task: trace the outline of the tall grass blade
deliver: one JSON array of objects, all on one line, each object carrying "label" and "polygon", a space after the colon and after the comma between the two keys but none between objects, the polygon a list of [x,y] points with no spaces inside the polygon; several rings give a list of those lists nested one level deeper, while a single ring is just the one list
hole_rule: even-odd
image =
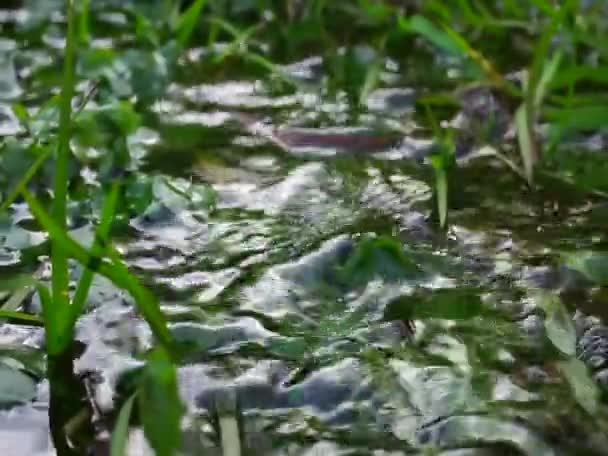
[{"label": "tall grass blade", "polygon": [[78,17],[78,42],[82,45],[88,45],[91,38],[89,22],[90,8],[90,0],[80,0],[80,9]]},{"label": "tall grass blade", "polygon": [[67,322],[67,307],[59,308],[53,298],[47,287],[42,284],[38,284],[37,289],[41,304],[45,330],[46,344],[46,350],[49,356],[58,356],[63,352],[70,340],[65,338],[65,334],[63,330],[65,322]]},{"label": "tall grass blade", "polygon": [[399,22],[402,29],[411,33],[415,33],[423,37],[439,49],[449,54],[465,56],[462,47],[448,34],[443,31],[425,17],[420,15],[416,15],[408,19],[401,17]]},{"label": "tall grass blade", "polygon": [[[53,217],[60,230],[66,230],[66,216],[68,181],[68,167],[70,156],[69,144],[72,108],[71,103],[74,94],[75,80],[75,48],[76,44],[75,29],[75,9],[73,0],[68,0],[67,28],[64,62],[63,82],[61,91],[60,102],[59,136],[56,157],[54,181]],[[52,276],[53,304],[59,308],[68,308],[68,259],[63,248],[56,242],[51,242]]]},{"label": "tall grass blade", "polygon": [[134,299],[138,309],[150,326],[154,334],[161,344],[169,350],[173,348],[173,342],[158,302],[153,294],[141,285],[137,279],[131,275],[127,267],[114,256],[114,261],[110,263],[91,254],[83,247],[74,240],[63,230],[57,224],[43,208],[39,202],[25,188],[22,193],[29,206],[32,213],[40,224],[49,234],[52,240],[65,250],[67,254],[88,268],[102,275],[112,281],[115,285],[128,291]]},{"label": "tall grass blade", "polygon": [[201,14],[202,10],[206,3],[206,0],[195,0],[181,16],[177,28],[178,35],[177,40],[178,44],[182,50],[186,48],[190,41]]},{"label": "tall grass blade", "polygon": [[126,448],[129,432],[129,423],[136,395],[132,395],[124,404],[119,414],[112,434],[110,456],[126,456]]},{"label": "tall grass blade", "polygon": [[528,111],[525,104],[522,104],[518,109],[515,115],[515,122],[520,152],[524,166],[524,171],[528,184],[533,187],[533,178],[534,168],[536,161],[536,153],[531,122],[528,116]]},{"label": "tall grass blade", "polygon": [[549,62],[545,65],[534,95],[534,105],[536,112],[540,109],[543,101],[561,63],[563,53],[559,51],[554,54]]},{"label": "tall grass blade", "polygon": [[[99,258],[104,257],[105,247],[108,242],[108,238],[119,195],[120,184],[116,181],[112,186],[103,206],[99,225],[96,231],[91,253],[94,256]],[[73,327],[83,310],[94,275],[94,271],[88,268],[84,270],[80,279],[72,302],[70,315],[71,321],[70,327]]]},{"label": "tall grass blade", "polygon": [[448,185],[447,172],[441,156],[435,156],[437,157],[432,157],[433,167],[435,171],[435,189],[437,200],[437,207],[439,218],[440,226],[443,230],[446,225],[448,209]]},{"label": "tall grass blade", "polygon": [[162,350],[156,349],[144,367],[140,388],[137,395],[142,423],[145,435],[157,456],[174,456],[181,447],[181,430],[180,426],[184,408],[179,396],[177,386],[177,378],[175,366],[171,363],[166,353]]}]

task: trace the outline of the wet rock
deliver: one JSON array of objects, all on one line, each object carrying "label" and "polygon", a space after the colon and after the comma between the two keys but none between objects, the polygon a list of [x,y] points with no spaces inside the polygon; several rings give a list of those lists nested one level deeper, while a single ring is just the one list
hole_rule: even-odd
[{"label": "wet rock", "polygon": [[332,269],[340,264],[352,250],[353,243],[348,236],[340,236],[325,242],[315,251],[292,262],[270,268],[255,285],[245,289],[243,293],[243,308],[254,310],[274,318],[280,318],[292,313],[302,316],[307,306],[306,296],[317,289],[328,279]]},{"label": "wet rock", "polygon": [[216,380],[214,385],[206,386],[196,397],[196,407],[213,411],[227,394],[234,394],[240,410],[278,410],[303,408],[318,416],[323,422],[347,422],[354,411],[345,406],[355,401],[360,401],[370,398],[372,393],[370,384],[366,382],[357,361],[353,359],[347,359],[335,365],[323,368],[316,371],[302,381],[287,387],[278,384],[272,370],[256,368],[231,381],[222,381]]},{"label": "wet rock", "polygon": [[443,448],[468,445],[471,441],[484,446],[497,445],[505,445],[502,450],[518,450],[527,455],[554,455],[555,453],[539,436],[529,429],[510,420],[485,416],[452,416],[427,427],[419,432],[418,437],[421,444],[433,444]]}]

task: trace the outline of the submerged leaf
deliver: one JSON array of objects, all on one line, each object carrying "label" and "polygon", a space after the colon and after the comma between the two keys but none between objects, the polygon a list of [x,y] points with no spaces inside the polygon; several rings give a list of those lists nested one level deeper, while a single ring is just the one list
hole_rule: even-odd
[{"label": "submerged leaf", "polygon": [[588,369],[582,361],[574,358],[567,360],[558,364],[558,365],[565,378],[570,385],[576,399],[580,406],[584,408],[590,415],[595,415],[598,409],[600,396],[600,391],[590,376]]},{"label": "submerged leaf", "polygon": [[546,313],[545,324],[547,335],[555,347],[568,356],[574,356],[576,352],[576,331],[571,317],[558,296],[550,293],[541,293],[539,297],[539,304]]},{"label": "submerged leaf", "polygon": [[385,280],[406,280],[421,275],[421,270],[413,260],[407,257],[402,247],[398,241],[390,237],[367,238],[361,241],[345,264],[339,271],[342,279],[347,283],[353,285],[362,285],[376,278],[381,278]]},{"label": "submerged leaf", "polygon": [[455,320],[464,320],[476,317],[481,314],[483,309],[481,299],[477,290],[464,288],[466,289],[446,289],[434,290],[429,294],[415,294],[412,296],[402,296],[392,301],[386,306],[384,314],[384,319],[389,320],[401,320],[435,318]]},{"label": "submerged leaf", "polygon": [[3,363],[0,363],[0,406],[11,406],[16,404],[20,404],[28,402],[35,398],[36,394],[36,383],[31,377]]},{"label": "submerged leaf", "polygon": [[178,393],[175,367],[170,361],[166,353],[161,350],[156,350],[144,368],[138,398],[140,414],[144,429],[145,436],[154,450],[157,456],[173,456],[181,446],[181,439],[180,424],[183,413],[183,406]]},{"label": "submerged leaf", "polygon": [[590,280],[601,286],[608,286],[608,252],[588,251],[582,251],[564,255],[566,260],[566,266],[581,273]]}]

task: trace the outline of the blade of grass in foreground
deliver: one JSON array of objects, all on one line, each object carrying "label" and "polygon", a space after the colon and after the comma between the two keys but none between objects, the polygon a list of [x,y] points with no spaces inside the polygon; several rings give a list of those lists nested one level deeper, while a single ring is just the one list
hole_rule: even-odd
[{"label": "blade of grass in foreground", "polygon": [[125,403],[121,409],[112,434],[110,456],[125,456],[126,452],[125,452],[127,443],[130,418],[135,398],[133,394]]},{"label": "blade of grass in foreground", "polygon": [[[99,258],[103,257],[111,225],[115,211],[119,193],[120,184],[116,181],[112,186],[103,206],[100,222],[95,234],[95,238],[91,250],[92,255]],[[77,287],[70,310],[70,326],[72,329],[83,310],[94,275],[94,271],[87,267],[83,272]]]},{"label": "blade of grass in foreground", "polygon": [[206,3],[206,0],[197,0],[191,4],[185,12],[181,15],[177,29],[178,29],[178,36],[177,40],[179,45],[182,50],[188,46],[196,25],[201,14],[202,10]]},{"label": "blade of grass in foreground", "polygon": [[[54,305],[52,296],[47,287],[43,284],[38,284],[37,289],[41,304],[46,336],[46,351],[51,356],[57,356],[61,354],[69,341],[64,338],[65,333],[63,330],[63,321],[67,321],[67,314],[59,312],[58,308]],[[67,307],[59,309],[67,312]]]},{"label": "blade of grass in foreground", "polygon": [[[76,42],[74,0],[68,0],[67,28],[64,62],[63,82],[61,91],[58,142],[56,157],[54,181],[53,217],[60,230],[65,230],[68,182],[68,168],[70,153],[69,149],[71,117],[72,112],[71,103],[73,97],[75,84],[75,48]],[[62,313],[62,309],[68,309],[68,259],[66,253],[60,244],[53,241],[51,245],[52,277],[53,305]]]},{"label": "blade of grass in foreground", "polygon": [[145,365],[137,395],[141,420],[147,440],[157,456],[174,456],[181,447],[182,440],[180,424],[185,408],[182,403],[178,393],[176,367],[171,363],[167,354],[162,349],[155,349]]},{"label": "blade of grass in foreground", "polygon": [[521,155],[524,165],[524,170],[528,185],[533,186],[533,180],[534,168],[537,156],[533,139],[533,133],[530,120],[528,115],[528,111],[525,104],[522,104],[518,109],[515,115],[515,122],[520,150]]},{"label": "blade of grass in foreground", "polygon": [[0,320],[5,320],[9,323],[16,324],[43,327],[43,321],[40,317],[22,312],[9,310],[0,309]]},{"label": "blade of grass in foreground", "polygon": [[48,232],[52,240],[62,247],[67,254],[88,268],[103,275],[119,287],[124,289],[130,293],[134,299],[137,307],[150,326],[154,334],[161,344],[170,351],[173,349],[173,341],[158,302],[153,294],[141,285],[137,279],[132,275],[124,263],[115,260],[111,263],[93,255],[69,236],[65,231],[61,229],[38,202],[25,188],[22,193],[38,223]]}]

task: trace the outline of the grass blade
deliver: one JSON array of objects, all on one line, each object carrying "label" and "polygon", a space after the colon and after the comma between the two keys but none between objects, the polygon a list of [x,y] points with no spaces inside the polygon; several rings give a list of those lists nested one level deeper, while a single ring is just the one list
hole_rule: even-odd
[{"label": "grass blade", "polygon": [[47,353],[51,356],[55,356],[61,354],[69,340],[64,337],[62,322],[67,320],[66,310],[70,310],[66,307],[60,308],[53,299],[47,287],[42,284],[38,284],[37,289],[41,303],[46,337],[46,341]]},{"label": "grass blade", "polygon": [[17,311],[8,310],[0,309],[0,319],[12,324],[26,325],[33,326],[42,327],[44,326],[44,322],[39,316]]},{"label": "grass blade", "polygon": [[145,435],[157,456],[174,456],[181,446],[181,430],[180,426],[184,408],[178,393],[176,369],[163,350],[155,350],[144,367],[138,398],[140,413]]},{"label": "grass blade", "polygon": [[435,156],[437,157],[432,157],[433,167],[435,171],[435,190],[437,198],[437,207],[441,229],[445,228],[447,219],[448,205],[447,203],[448,199],[448,182],[446,169],[441,156]]},{"label": "grass blade", "polygon": [[178,33],[177,42],[182,50],[186,48],[191,38],[200,16],[203,8],[206,4],[206,0],[195,0],[181,16],[179,22],[177,29]]},{"label": "grass blade", "polygon": [[556,52],[546,66],[545,66],[535,91],[534,98],[534,105],[537,112],[540,108],[543,100],[552,81],[556,74],[561,62],[563,54],[562,52]]},{"label": "grass blade", "polygon": [[129,427],[130,419],[135,398],[133,394],[124,404],[119,414],[112,434],[110,456],[125,456],[126,452],[126,448],[129,431]]},{"label": "grass blade", "polygon": [[[76,44],[75,29],[75,9],[73,0],[68,0],[67,28],[64,62],[63,82],[61,92],[60,103],[59,136],[56,157],[54,181],[53,218],[60,229],[65,231],[68,182],[68,167],[70,156],[70,150],[69,145],[72,108],[71,103],[74,94],[75,82],[75,48]],[[68,306],[68,259],[60,244],[52,242],[51,250],[52,256],[52,288],[54,305],[60,308]]]},{"label": "grass blade", "polygon": [[527,109],[525,104],[522,104],[518,109],[515,116],[515,122],[520,150],[520,152],[524,166],[524,170],[527,182],[531,186],[533,186],[533,174],[537,156],[535,148],[535,144],[533,139],[533,135]]},{"label": "grass blade", "polygon": [[154,334],[162,345],[168,349],[173,349],[173,343],[158,302],[153,294],[141,285],[137,279],[133,277],[126,266],[110,250],[110,254],[114,259],[113,263],[109,263],[101,258],[93,255],[69,236],[65,231],[61,229],[38,202],[25,188],[22,193],[39,224],[48,232],[52,240],[62,247],[67,254],[88,268],[103,275],[119,287],[129,292],[135,300],[138,309],[150,326]]},{"label": "grass blade", "polygon": [[[118,199],[120,184],[116,181],[112,186],[103,206],[99,225],[96,231],[91,253],[94,256],[101,258],[104,254],[107,241]],[[73,327],[83,310],[94,275],[94,271],[87,268],[83,272],[78,284],[72,303],[70,310],[70,325]]]},{"label": "grass blade", "polygon": [[464,49],[448,34],[440,29],[424,16],[416,15],[408,19],[401,16],[399,21],[400,27],[404,30],[411,33],[415,33],[423,37],[435,46],[448,54],[465,56]]}]

